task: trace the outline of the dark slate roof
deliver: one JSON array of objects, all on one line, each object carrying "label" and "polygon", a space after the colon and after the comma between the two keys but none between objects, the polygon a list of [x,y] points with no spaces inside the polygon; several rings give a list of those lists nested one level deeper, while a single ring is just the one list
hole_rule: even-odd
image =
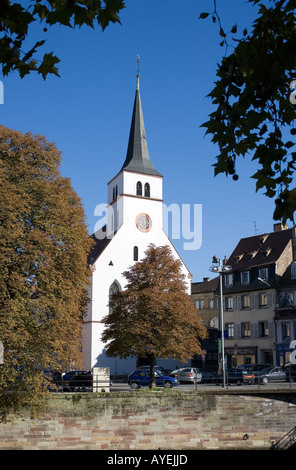
[{"label": "dark slate roof", "polygon": [[198,282],[193,282],[191,285],[191,294],[194,294],[206,292],[213,292],[218,288],[219,284],[219,275],[218,277],[206,281]]},{"label": "dark slate roof", "polygon": [[139,86],[137,85],[132,118],[128,147],[125,161],[121,170],[126,170],[134,172],[158,176],[162,176],[154,167],[149,157],[142,109],[140,95]]},{"label": "dark slate roof", "polygon": [[91,235],[91,237],[93,241],[93,245],[88,256],[88,264],[91,265],[97,260],[106,247],[107,247],[111,240],[111,238],[107,238],[106,233],[106,226],[104,226],[97,232]]},{"label": "dark slate roof", "polygon": [[250,237],[241,239],[233,252],[227,261],[227,265],[231,266],[233,271],[236,270],[242,271],[247,270],[253,267],[261,267],[276,263],[282,254],[287,245],[292,238],[292,229],[278,231],[269,233]]}]

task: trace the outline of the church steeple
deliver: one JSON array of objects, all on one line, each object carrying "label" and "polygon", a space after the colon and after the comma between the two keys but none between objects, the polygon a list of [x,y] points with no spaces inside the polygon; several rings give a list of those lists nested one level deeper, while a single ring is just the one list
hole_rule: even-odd
[{"label": "church steeple", "polygon": [[154,167],[149,157],[142,109],[139,86],[139,73],[137,76],[137,86],[136,91],[131,125],[128,146],[126,157],[125,161],[121,170],[126,170],[139,173],[158,176],[162,176]]}]

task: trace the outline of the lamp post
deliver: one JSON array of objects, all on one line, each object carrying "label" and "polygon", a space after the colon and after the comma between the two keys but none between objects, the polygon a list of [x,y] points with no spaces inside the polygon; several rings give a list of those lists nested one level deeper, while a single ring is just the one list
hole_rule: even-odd
[{"label": "lamp post", "polygon": [[212,263],[213,265],[208,269],[213,272],[219,273],[220,293],[220,311],[219,326],[221,333],[221,339],[222,371],[222,380],[223,378],[222,386],[225,387],[225,374],[224,343],[224,329],[223,306],[223,273],[232,270],[231,266],[223,264],[221,258],[220,260],[217,256],[213,256]]}]

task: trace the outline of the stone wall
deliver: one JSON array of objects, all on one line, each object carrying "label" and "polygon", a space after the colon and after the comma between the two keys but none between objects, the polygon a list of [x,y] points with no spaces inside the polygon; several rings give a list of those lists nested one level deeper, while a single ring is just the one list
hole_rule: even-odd
[{"label": "stone wall", "polygon": [[22,449],[29,450],[80,450],[139,450],[146,449],[159,450],[236,449],[269,449],[273,443],[277,442],[296,425],[296,393],[252,393],[240,394],[236,392],[219,390],[215,392],[180,392],[168,390],[159,392],[139,391],[123,393],[93,394],[55,394],[48,404],[48,409],[37,419],[33,419],[25,412],[19,417],[12,416],[9,422],[0,424],[0,450]]}]

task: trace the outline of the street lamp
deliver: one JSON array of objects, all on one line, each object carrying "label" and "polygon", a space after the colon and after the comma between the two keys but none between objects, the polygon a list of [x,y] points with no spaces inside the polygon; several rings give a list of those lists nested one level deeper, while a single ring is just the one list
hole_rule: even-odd
[{"label": "street lamp", "polygon": [[272,288],[269,283],[262,279],[263,278],[257,277],[257,281],[258,280],[261,282],[266,284],[266,286],[267,284],[269,288],[272,289]]},{"label": "street lamp", "polygon": [[223,264],[221,259],[214,255],[212,261],[213,265],[209,269],[210,271],[219,273],[220,289],[220,313],[219,326],[221,333],[221,343],[222,365],[222,377],[223,379],[222,386],[225,387],[225,371],[224,348],[224,329],[223,306],[223,273],[227,272],[232,270],[231,266]]}]

